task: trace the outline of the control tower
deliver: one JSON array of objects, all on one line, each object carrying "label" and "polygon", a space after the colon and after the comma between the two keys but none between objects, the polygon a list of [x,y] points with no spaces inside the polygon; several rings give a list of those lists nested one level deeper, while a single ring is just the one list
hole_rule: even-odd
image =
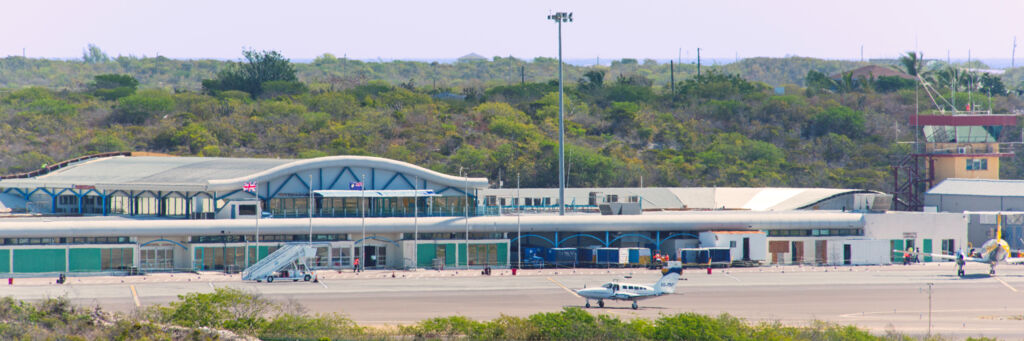
[{"label": "control tower", "polygon": [[948,178],[991,179],[999,179],[999,166],[1000,158],[1015,155],[1010,147],[1000,148],[1000,137],[1004,128],[1017,126],[1017,115],[1012,114],[1000,115],[983,112],[959,112],[952,115],[911,115],[909,125],[917,129],[918,139],[914,142],[911,154],[903,157],[893,166],[894,186],[894,199],[897,210],[920,211],[923,206],[923,193],[936,184]]}]

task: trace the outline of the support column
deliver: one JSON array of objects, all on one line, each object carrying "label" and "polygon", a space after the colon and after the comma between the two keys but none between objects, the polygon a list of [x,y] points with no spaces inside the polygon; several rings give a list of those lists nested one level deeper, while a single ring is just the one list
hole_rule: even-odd
[{"label": "support column", "polygon": [[72,195],[73,194],[77,197],[78,214],[82,215],[84,212],[83,213],[83,208],[84,194],[75,193],[73,189],[72,191]]},{"label": "support column", "polygon": [[50,195],[51,197],[51,213],[55,214],[56,212],[57,199],[57,195],[48,191],[44,189],[44,192]]}]

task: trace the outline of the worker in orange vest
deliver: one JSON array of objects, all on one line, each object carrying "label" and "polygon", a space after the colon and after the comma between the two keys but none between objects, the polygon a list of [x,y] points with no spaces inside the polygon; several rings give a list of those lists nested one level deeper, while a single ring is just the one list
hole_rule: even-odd
[{"label": "worker in orange vest", "polygon": [[355,258],[354,261],[354,272],[358,272],[359,270],[359,258]]}]

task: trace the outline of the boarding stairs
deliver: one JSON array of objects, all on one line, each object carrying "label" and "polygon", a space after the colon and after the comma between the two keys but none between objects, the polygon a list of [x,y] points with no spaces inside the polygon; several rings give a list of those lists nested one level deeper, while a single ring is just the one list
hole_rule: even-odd
[{"label": "boarding stairs", "polygon": [[316,249],[308,244],[304,243],[291,243],[285,244],[265,258],[254,264],[242,272],[242,280],[261,280],[272,275],[276,272],[292,265],[297,261],[304,262],[308,259],[316,256]]}]

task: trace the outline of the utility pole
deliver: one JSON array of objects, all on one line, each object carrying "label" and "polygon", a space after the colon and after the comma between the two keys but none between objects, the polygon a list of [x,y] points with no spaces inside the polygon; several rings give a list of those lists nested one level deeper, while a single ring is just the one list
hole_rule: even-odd
[{"label": "utility pole", "polygon": [[958,70],[951,64],[950,50],[947,48],[947,63],[949,66],[952,74],[950,78],[950,82],[951,82],[950,86],[951,90],[952,109],[954,113],[957,111],[956,102],[956,90],[958,74]]},{"label": "utility pole", "polygon": [[1016,60],[1017,56],[1017,36],[1014,36],[1014,47],[1012,51],[1011,49],[1010,56],[1010,69],[1014,69],[1014,61]]},{"label": "utility pole", "polygon": [[670,84],[671,92],[674,97],[675,92],[674,71],[674,64],[670,59]]},{"label": "utility pole", "polygon": [[701,50],[698,46],[697,51],[697,76],[700,77],[701,75],[701,70],[700,51]]},{"label": "utility pole", "polygon": [[864,47],[862,44],[860,47],[860,61],[863,62],[864,62]]},{"label": "utility pole", "polygon": [[928,301],[929,299],[928,312],[928,328],[927,337],[925,338],[930,338],[931,334],[932,326],[932,290],[934,283],[927,283],[928,287]]},{"label": "utility pole", "polygon": [[563,22],[573,22],[572,12],[558,12],[553,15],[549,15],[547,18],[554,21],[558,24],[558,40],[559,62],[558,72],[559,74],[559,169],[559,215],[565,215],[565,209],[564,202],[565,196],[564,194],[565,188],[564,149],[565,151],[564,140],[564,99],[563,80],[562,39],[561,28]]}]

